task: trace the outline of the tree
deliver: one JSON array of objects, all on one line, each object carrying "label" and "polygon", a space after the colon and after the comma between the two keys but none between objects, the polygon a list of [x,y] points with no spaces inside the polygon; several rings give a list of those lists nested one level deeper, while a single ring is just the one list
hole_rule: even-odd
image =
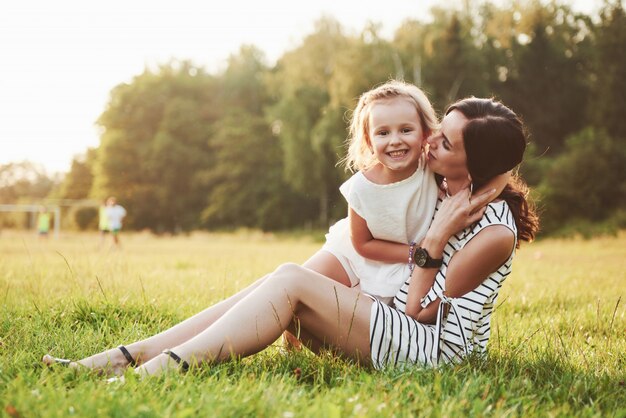
[{"label": "tree", "polygon": [[293,190],[316,200],[319,206],[319,224],[326,226],[329,220],[329,209],[334,204],[332,197],[341,181],[335,166],[339,158],[335,148],[337,135],[329,131],[337,128],[335,112],[339,110],[330,106],[329,83],[336,69],[338,60],[347,47],[347,38],[343,35],[339,23],[326,17],[317,22],[315,32],[307,37],[299,48],[286,53],[279,61],[270,79],[270,87],[276,98],[275,104],[270,107],[268,112],[272,125],[280,140],[284,164],[284,178]]},{"label": "tree", "polygon": [[220,77],[220,100],[222,112],[209,146],[214,163],[201,170],[199,178],[208,191],[207,204],[202,213],[202,218],[205,225],[212,228],[230,228],[242,226],[266,229],[279,229],[294,226],[312,212],[306,209],[307,200],[293,192],[283,177],[283,155],[280,142],[272,132],[271,124],[265,116],[264,109],[271,104],[266,78],[268,70],[262,53],[254,47],[243,46],[237,54],[230,57],[225,71]]},{"label": "tree", "polygon": [[216,228],[250,227],[268,230],[282,229],[298,225],[306,215],[311,215],[311,209],[300,204],[307,200],[293,192],[283,180],[281,151],[279,142],[264,119],[241,110],[233,109],[231,113],[220,120],[220,125],[213,139],[211,147],[216,159],[216,164],[203,172],[202,179],[209,189],[208,204],[201,215],[207,227]]},{"label": "tree", "polygon": [[76,157],[72,160],[72,164],[70,170],[65,176],[60,188],[59,197],[63,199],[85,199],[89,198],[93,183],[93,165],[95,161],[97,152],[95,148],[90,148],[82,155]]},{"label": "tree", "polygon": [[626,140],[626,118],[624,118],[624,109],[626,109],[626,59],[626,15],[620,1],[615,1],[613,5],[607,2],[600,15],[602,19],[596,30],[596,52],[593,69],[592,86],[591,90],[593,94],[590,102],[589,111],[595,126],[605,128],[614,139],[624,144]]},{"label": "tree", "polygon": [[0,203],[17,203],[21,201],[26,201],[30,203],[34,200],[40,200],[46,198],[53,189],[58,183],[58,179],[52,178],[47,174],[42,166],[28,161],[22,161],[0,165]]},{"label": "tree", "polygon": [[[353,109],[359,96],[366,91],[393,78],[404,78],[404,68],[396,50],[392,47],[391,43],[380,36],[378,26],[371,23],[364,28],[359,37],[351,37],[346,39],[343,51],[337,56],[335,68],[328,82],[330,104],[333,108],[342,109],[344,113]],[[345,120],[341,132],[342,140],[345,140]]]},{"label": "tree", "polygon": [[[63,199],[81,200],[90,198],[90,194],[93,186],[93,169],[97,153],[97,149],[93,148],[89,148],[84,154],[75,156],[72,161],[71,167],[59,187],[49,195],[52,197]],[[95,228],[97,224],[98,210],[93,207],[80,207],[72,206],[69,211],[63,209],[61,222],[65,228],[72,227],[76,227],[81,230],[85,230],[91,228]]]},{"label": "tree", "polygon": [[220,107],[216,101],[216,87],[214,78],[186,62],[179,63],[173,62],[154,73],[147,70],[130,83],[117,86],[112,92],[110,102],[98,121],[103,129],[98,155],[94,169],[94,196],[99,197],[114,195],[129,209],[128,225],[137,228],[149,228],[156,231],[168,231],[187,230],[198,226],[201,212],[205,204],[206,191],[196,179],[198,172],[212,162],[209,147],[214,122],[218,119]]},{"label": "tree", "polygon": [[404,80],[412,83],[422,88],[423,83],[422,74],[423,68],[423,61],[426,54],[425,51],[426,38],[428,34],[427,25],[414,20],[407,20],[395,31],[393,42],[401,70],[399,72]]},{"label": "tree", "polygon": [[469,16],[456,12],[450,12],[446,10],[434,9],[436,23],[429,26],[428,43],[425,48],[425,56],[422,75],[424,88],[431,93],[432,100],[438,108],[442,109],[453,101],[470,95],[483,96],[487,94],[486,83],[482,76],[483,64],[482,57],[473,41],[471,33],[472,23]]},{"label": "tree", "polygon": [[566,137],[580,130],[585,124],[585,105],[589,96],[585,78],[585,57],[576,43],[584,40],[585,22],[575,15],[566,6],[550,6],[544,8],[537,6],[528,12],[533,18],[532,34],[518,34],[517,40],[512,47],[514,58],[513,67],[508,70],[509,74],[501,89],[503,100],[522,116],[530,130],[532,140],[536,145],[538,153],[554,156],[562,151]]}]

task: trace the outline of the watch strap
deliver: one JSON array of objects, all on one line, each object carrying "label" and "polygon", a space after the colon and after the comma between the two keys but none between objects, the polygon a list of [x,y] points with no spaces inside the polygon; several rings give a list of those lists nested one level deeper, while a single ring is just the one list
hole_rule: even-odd
[{"label": "watch strap", "polygon": [[[432,258],[426,249],[422,247],[417,247],[414,252],[414,256],[415,264],[422,268],[439,268],[443,263],[443,258],[436,259]],[[425,258],[423,263],[417,262],[417,256],[419,252],[420,258]]]}]

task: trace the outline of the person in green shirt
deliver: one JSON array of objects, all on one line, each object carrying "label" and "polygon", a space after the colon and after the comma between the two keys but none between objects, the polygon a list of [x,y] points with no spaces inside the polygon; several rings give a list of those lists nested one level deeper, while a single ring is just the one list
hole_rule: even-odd
[{"label": "person in green shirt", "polygon": [[39,210],[38,218],[37,219],[37,223],[38,233],[40,237],[47,237],[50,229],[50,214],[45,206],[41,206]]},{"label": "person in green shirt", "polygon": [[106,198],[102,203],[99,208],[99,228],[101,240],[101,245],[104,244],[105,239],[106,235],[109,231],[108,218],[107,213]]}]

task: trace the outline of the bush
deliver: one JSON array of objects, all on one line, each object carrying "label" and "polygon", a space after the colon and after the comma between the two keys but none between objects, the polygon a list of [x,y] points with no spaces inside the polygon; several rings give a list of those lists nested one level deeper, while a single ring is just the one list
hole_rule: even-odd
[{"label": "bush", "polygon": [[543,231],[552,232],[561,229],[572,220],[598,222],[605,221],[611,217],[619,215],[618,210],[626,204],[626,148],[604,131],[591,128],[587,128],[567,139],[565,152],[555,159],[538,189],[541,196],[542,219]]},{"label": "bush", "polygon": [[544,153],[539,151],[537,147],[534,143],[530,143],[526,149],[524,156],[524,159],[520,167],[519,173],[526,183],[531,187],[537,187],[542,181],[546,177],[546,173],[548,173],[553,162],[553,158]]},{"label": "bush", "polygon": [[81,230],[91,229],[95,229],[97,225],[98,212],[98,208],[88,207],[83,207],[75,210],[74,215],[74,221],[77,227]]}]

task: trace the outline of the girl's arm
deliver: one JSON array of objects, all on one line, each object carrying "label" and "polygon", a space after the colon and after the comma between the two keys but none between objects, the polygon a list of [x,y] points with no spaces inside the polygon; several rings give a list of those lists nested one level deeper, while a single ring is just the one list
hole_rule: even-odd
[{"label": "girl's arm", "polygon": [[[374,238],[371,233],[364,218],[359,215],[350,207],[349,212],[350,233],[352,244],[359,255],[368,259],[388,263],[407,263],[408,259],[409,245]],[[399,229],[402,226],[398,225]]]},{"label": "girl's arm", "polygon": [[[388,263],[399,263],[408,262],[409,245],[385,240],[375,239],[371,233],[364,218],[360,217],[351,207],[349,210],[349,218],[352,243],[358,254],[367,259]],[[509,172],[499,175],[492,179],[484,186],[474,193],[474,196],[483,196],[488,193],[488,200],[481,199],[481,206],[473,206],[477,209],[486,205],[498,196],[503,190],[511,176],[511,170]],[[494,188],[496,193],[490,193]]]}]

